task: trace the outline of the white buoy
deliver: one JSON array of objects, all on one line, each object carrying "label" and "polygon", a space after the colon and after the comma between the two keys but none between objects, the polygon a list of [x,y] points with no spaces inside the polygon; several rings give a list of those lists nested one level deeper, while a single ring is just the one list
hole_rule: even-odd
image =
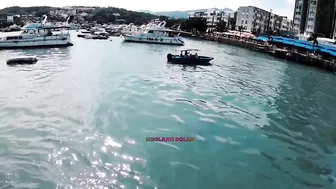
[{"label": "white buoy", "polygon": [[35,56],[22,56],[18,57],[14,57],[7,60],[7,64],[32,64],[37,62],[37,57]]}]

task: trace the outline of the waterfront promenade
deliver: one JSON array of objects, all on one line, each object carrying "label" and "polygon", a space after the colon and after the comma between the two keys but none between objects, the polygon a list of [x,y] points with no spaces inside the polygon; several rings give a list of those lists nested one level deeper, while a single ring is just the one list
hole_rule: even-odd
[{"label": "waterfront promenade", "polygon": [[[325,53],[317,53],[312,49],[298,48],[291,45],[286,45],[274,44],[263,37],[258,39],[240,38],[241,37],[224,36],[213,34],[206,34],[202,39],[210,41],[215,41],[219,43],[236,46],[238,47],[245,48],[250,50],[268,54],[271,56],[298,63],[323,69],[328,71],[335,72],[336,68],[335,57],[334,57]],[[321,54],[326,55],[321,57]]]}]

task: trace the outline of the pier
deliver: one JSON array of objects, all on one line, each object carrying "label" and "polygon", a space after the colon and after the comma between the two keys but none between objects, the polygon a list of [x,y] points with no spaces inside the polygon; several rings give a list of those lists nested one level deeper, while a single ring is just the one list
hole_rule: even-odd
[{"label": "pier", "polygon": [[220,43],[239,47],[262,53],[270,54],[270,56],[279,58],[306,65],[315,67],[329,71],[334,72],[336,71],[336,48],[326,45],[319,45],[313,46],[312,42],[297,40],[292,39],[278,36],[274,36],[270,38],[263,36],[256,38],[248,38],[235,35],[220,34],[205,34],[202,39],[210,41],[216,41]]}]

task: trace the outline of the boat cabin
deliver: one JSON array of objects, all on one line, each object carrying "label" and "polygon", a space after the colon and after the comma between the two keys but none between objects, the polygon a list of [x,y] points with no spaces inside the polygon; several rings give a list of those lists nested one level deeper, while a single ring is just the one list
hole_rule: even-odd
[{"label": "boat cabin", "polygon": [[49,36],[53,35],[53,32],[57,32],[61,31],[62,35],[65,29],[66,30],[68,34],[69,32],[70,27],[66,26],[61,26],[47,25],[43,25],[34,23],[32,24],[26,25],[26,26],[22,28],[22,34],[36,34]]},{"label": "boat cabin", "polygon": [[[69,30],[70,27],[63,26],[59,27],[53,26],[42,26],[39,24],[31,24],[22,28],[22,32],[19,34],[12,35],[0,37],[0,41],[16,41],[20,40],[29,39],[37,37],[60,36],[66,36],[70,35]],[[65,32],[64,28],[68,30]]]},{"label": "boat cabin", "polygon": [[198,53],[196,53],[200,51],[197,49],[187,49],[185,50],[181,50],[181,52],[179,56],[182,57],[191,57],[198,58]]},{"label": "boat cabin", "polygon": [[172,37],[176,36],[174,32],[175,31],[170,30],[156,29],[158,30],[154,29],[150,29],[148,30],[147,30],[143,33],[147,34],[151,34],[157,36],[163,36]]}]

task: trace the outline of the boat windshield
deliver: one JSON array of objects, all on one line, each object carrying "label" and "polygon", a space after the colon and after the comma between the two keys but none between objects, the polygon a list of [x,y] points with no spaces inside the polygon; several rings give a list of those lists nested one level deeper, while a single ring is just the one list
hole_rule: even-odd
[{"label": "boat windshield", "polygon": [[181,50],[181,53],[186,52],[190,53],[191,52],[197,52],[201,50],[195,49],[187,49],[185,50]]},{"label": "boat windshield", "polygon": [[22,30],[33,29],[37,29],[41,27],[41,24],[35,23],[30,23],[32,24],[28,24],[23,27]]},{"label": "boat windshield", "polygon": [[181,50],[180,56],[183,57],[198,58],[199,58],[198,53],[196,53],[200,50],[194,49],[189,49],[185,50]]}]

